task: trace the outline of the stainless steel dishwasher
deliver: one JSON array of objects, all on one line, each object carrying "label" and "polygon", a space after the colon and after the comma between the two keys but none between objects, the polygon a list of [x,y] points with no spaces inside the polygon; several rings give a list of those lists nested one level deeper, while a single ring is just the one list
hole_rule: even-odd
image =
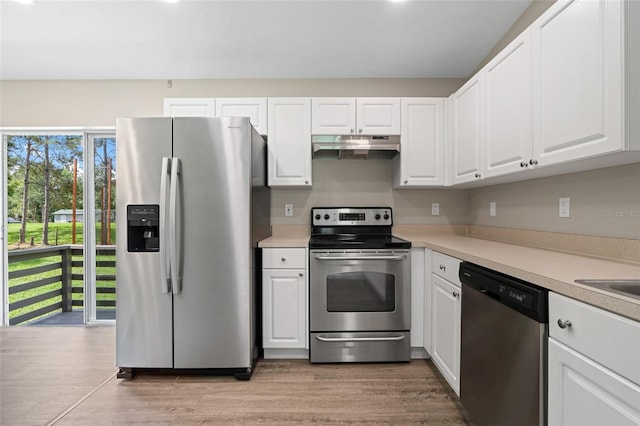
[{"label": "stainless steel dishwasher", "polygon": [[460,375],[461,385],[461,402],[477,426],[521,425],[546,425],[546,370],[548,323],[548,291],[529,283],[468,262],[462,262],[459,274],[462,284],[461,365]]}]

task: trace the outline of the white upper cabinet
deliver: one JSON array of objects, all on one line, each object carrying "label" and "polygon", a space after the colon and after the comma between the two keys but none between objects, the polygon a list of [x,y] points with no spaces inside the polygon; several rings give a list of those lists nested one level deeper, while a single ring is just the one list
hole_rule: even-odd
[{"label": "white upper cabinet", "polygon": [[394,187],[413,187],[436,186],[444,185],[445,167],[445,98],[401,98],[401,147],[400,154],[394,158]]},{"label": "white upper cabinet", "polygon": [[163,113],[165,117],[215,117],[216,105],[214,98],[165,98],[163,104]]},{"label": "white upper cabinet", "polygon": [[484,169],[483,174],[485,178],[516,172],[534,165],[535,161],[532,157],[532,112],[530,31],[526,30],[484,67],[481,74],[484,84],[483,110],[485,115],[484,138]]},{"label": "white upper cabinet", "polygon": [[309,98],[268,98],[268,180],[269,186],[287,186],[292,187],[299,186],[310,187],[312,183],[311,164],[311,103]]},{"label": "white upper cabinet", "polygon": [[317,135],[400,135],[400,98],[341,98],[312,98],[312,134]]},{"label": "white upper cabinet", "polygon": [[455,93],[449,98],[451,103],[451,167],[451,184],[459,184],[481,179],[482,151],[483,135],[482,131],[484,119],[482,97],[482,81],[479,72],[468,81]]},{"label": "white upper cabinet", "polygon": [[625,24],[623,10],[625,5],[622,1],[600,0],[560,1],[547,10],[532,26],[533,72],[533,140],[534,156],[540,166],[568,161],[623,150],[625,146],[623,127],[623,106],[624,96],[623,85],[624,47],[623,38]]},{"label": "white upper cabinet", "polygon": [[256,130],[262,135],[267,135],[268,126],[267,123],[267,98],[216,98],[215,103],[215,111],[217,117],[249,117],[251,123]]},{"label": "white upper cabinet", "polygon": [[344,135],[355,134],[356,130],[356,116],[355,112],[356,106],[355,98],[348,98],[341,97],[337,98],[312,98],[312,134],[321,135]]},{"label": "white upper cabinet", "polygon": [[400,98],[356,98],[356,115],[357,133],[367,135],[399,135],[401,131],[400,106]]}]

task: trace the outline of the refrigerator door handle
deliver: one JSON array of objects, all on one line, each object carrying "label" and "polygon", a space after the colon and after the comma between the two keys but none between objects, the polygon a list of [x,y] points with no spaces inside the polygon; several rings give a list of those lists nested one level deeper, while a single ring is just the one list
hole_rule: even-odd
[{"label": "refrigerator door handle", "polygon": [[181,290],[181,285],[180,260],[181,256],[180,243],[181,241],[179,224],[177,223],[178,205],[178,197],[179,175],[181,172],[181,162],[179,158],[174,157],[171,161],[171,175],[170,190],[169,213],[169,222],[170,226],[169,235],[169,244],[171,248],[170,253],[172,292],[177,295]]},{"label": "refrigerator door handle", "polygon": [[162,293],[167,294],[171,292],[171,270],[169,254],[170,251],[167,242],[167,228],[166,224],[167,218],[167,181],[169,177],[171,166],[171,159],[163,156],[162,161],[161,174],[160,205],[159,244],[162,257],[161,272],[161,281]]}]

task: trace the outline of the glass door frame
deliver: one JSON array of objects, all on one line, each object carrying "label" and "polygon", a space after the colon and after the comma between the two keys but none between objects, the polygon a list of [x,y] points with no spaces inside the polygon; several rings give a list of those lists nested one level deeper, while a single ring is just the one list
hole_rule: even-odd
[{"label": "glass door frame", "polygon": [[[102,138],[116,138],[115,127],[111,130],[93,131],[86,131],[83,138],[84,144],[83,159],[85,167],[84,172],[85,182],[91,182],[90,186],[85,183],[83,188],[85,223],[83,231],[84,245],[84,320],[85,324],[100,325],[111,325],[115,324],[115,320],[97,319],[97,295],[96,286],[97,282],[96,263],[96,252],[97,248],[96,237],[95,200],[96,202],[95,187],[95,140]],[[90,226],[86,226],[86,219],[90,218]]]},{"label": "glass door frame", "polygon": [[[0,274],[2,278],[2,287],[0,293],[0,326],[9,325],[8,293],[8,259],[6,222],[7,218],[7,181],[6,177],[7,169],[7,144],[6,137],[16,135],[75,135],[82,136],[83,162],[83,172],[84,178],[83,193],[84,217],[83,236],[84,262],[83,273],[84,301],[83,306],[84,324],[99,325],[111,325],[116,321],[110,320],[96,320],[95,292],[96,274],[95,213],[94,162],[94,138],[99,137],[116,137],[115,127],[111,126],[99,127],[0,127],[0,174],[1,178],[0,197],[0,228],[1,232],[0,236],[1,248]],[[88,186],[86,182],[92,182]]]}]

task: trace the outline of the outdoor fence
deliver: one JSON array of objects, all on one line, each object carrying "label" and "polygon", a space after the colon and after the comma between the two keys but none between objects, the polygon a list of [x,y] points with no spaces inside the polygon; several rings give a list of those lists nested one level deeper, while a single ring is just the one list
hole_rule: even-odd
[{"label": "outdoor fence", "polygon": [[[72,286],[74,281],[81,283],[84,281],[83,268],[83,247],[75,245],[62,245],[49,247],[9,251],[8,256],[9,265],[24,263],[27,267],[14,270],[10,266],[9,279],[9,326],[27,323],[38,317],[56,312],[70,312],[75,307],[84,307],[84,297],[74,298],[72,294],[84,294],[83,285]],[[96,271],[106,270],[111,273],[96,273],[96,305],[98,309],[115,309],[115,279],[115,246],[98,246],[96,253]],[[23,278],[19,284],[11,285],[11,279]],[[111,293],[113,297],[100,297]],[[37,266],[28,266],[36,262]],[[14,315],[20,309],[20,314]]]}]

